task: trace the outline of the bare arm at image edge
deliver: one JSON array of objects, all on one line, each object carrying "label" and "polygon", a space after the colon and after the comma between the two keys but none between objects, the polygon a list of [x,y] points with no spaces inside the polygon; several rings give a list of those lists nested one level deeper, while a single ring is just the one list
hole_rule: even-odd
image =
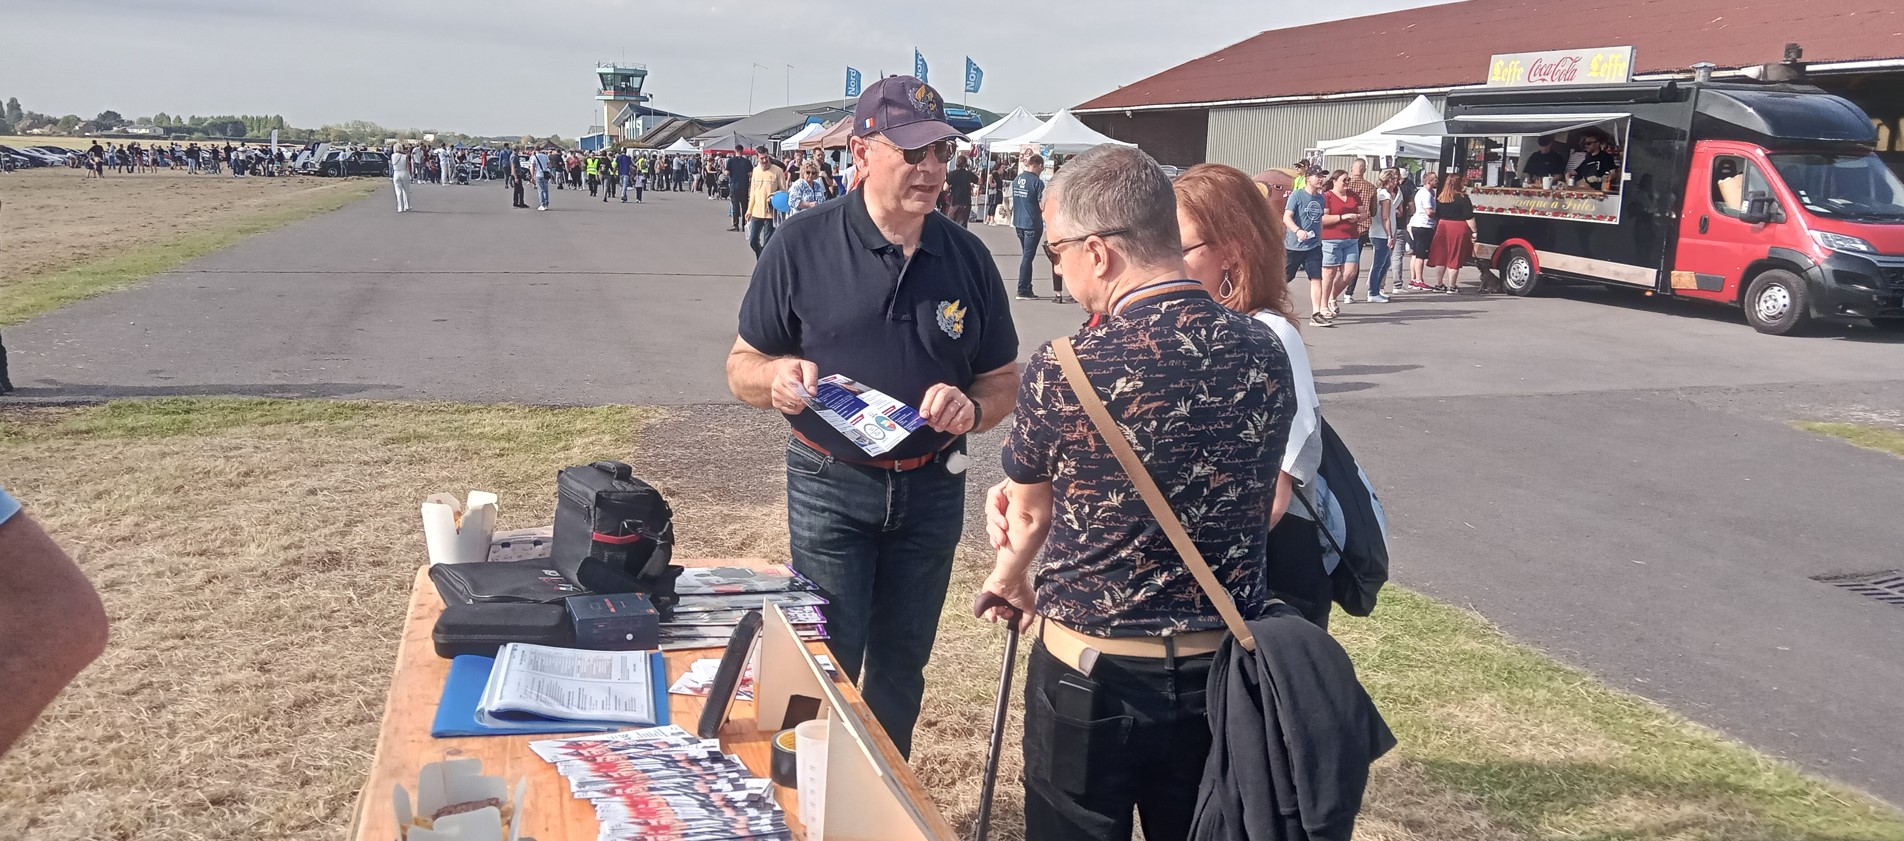
[{"label": "bare arm at image edge", "polygon": [[[69,557],[25,513],[17,512],[0,522],[0,641],[0,683],[9,690],[0,699],[0,756],[4,755],[62,689],[103,651],[107,638],[107,619],[96,591]],[[14,506],[0,490],[0,518]]]}]

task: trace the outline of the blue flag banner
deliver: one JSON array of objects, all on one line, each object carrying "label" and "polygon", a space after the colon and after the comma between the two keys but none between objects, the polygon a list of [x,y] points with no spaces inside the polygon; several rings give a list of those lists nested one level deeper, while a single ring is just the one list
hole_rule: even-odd
[{"label": "blue flag banner", "polygon": [[915,63],[913,75],[922,82],[929,83],[928,74],[928,65],[922,54],[915,48]]},{"label": "blue flag banner", "polygon": [[978,93],[982,85],[984,74],[982,69],[967,56],[965,62],[965,73],[964,92],[969,93]]},{"label": "blue flag banner", "polygon": [[846,70],[845,92],[844,96],[850,98],[860,96],[862,89],[862,79],[860,71],[849,66]]}]

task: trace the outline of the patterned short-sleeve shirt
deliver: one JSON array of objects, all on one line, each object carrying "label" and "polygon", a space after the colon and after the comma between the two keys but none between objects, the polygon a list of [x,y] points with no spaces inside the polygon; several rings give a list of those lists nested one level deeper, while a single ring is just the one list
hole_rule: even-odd
[{"label": "patterned short-sleeve shirt", "polygon": [[[1084,368],[1169,500],[1188,532],[1248,619],[1257,616],[1266,600],[1265,568],[1268,523],[1278,471],[1296,409],[1289,358],[1270,327],[1219,305],[1191,281],[1136,292],[1118,314],[1082,331],[1072,341]],[[1035,580],[1039,613],[1074,628],[1105,636],[1133,636],[1220,629],[1222,621],[1076,400],[1048,343],[1035,354],[1022,376],[1014,427],[1002,454],[1004,471],[1017,483],[1053,483],[1054,521]]]}]

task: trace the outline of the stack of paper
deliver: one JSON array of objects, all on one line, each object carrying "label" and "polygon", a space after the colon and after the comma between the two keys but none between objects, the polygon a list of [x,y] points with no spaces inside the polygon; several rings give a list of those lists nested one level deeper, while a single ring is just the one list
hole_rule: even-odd
[{"label": "stack of paper", "polygon": [[787,566],[761,568],[692,568],[685,570],[675,586],[681,597],[671,617],[661,623],[661,650],[724,647],[745,614],[751,610],[761,610],[765,601],[779,605],[804,639],[828,639],[822,607],[827,601],[810,582]]},{"label": "stack of paper", "polygon": [[530,748],[566,778],[573,796],[590,801],[601,824],[599,840],[658,839],[665,841],[722,841],[744,839],[791,840],[784,812],[775,802],[770,781],[753,775],[735,756],[724,754],[717,740],[699,740],[679,727],[667,726],[595,736],[531,742]]}]

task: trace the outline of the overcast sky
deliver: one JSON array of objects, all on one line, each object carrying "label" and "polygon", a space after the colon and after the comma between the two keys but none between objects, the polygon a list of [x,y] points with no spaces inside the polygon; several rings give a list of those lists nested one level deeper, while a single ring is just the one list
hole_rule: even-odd
[{"label": "overcast sky", "polygon": [[154,114],[280,114],[300,128],[361,118],[390,127],[450,130],[479,134],[580,135],[596,118],[592,69],[599,60],[646,64],[655,107],[687,114],[734,114],[754,110],[786,104],[805,102],[841,97],[847,64],[866,74],[910,72],[914,46],[926,54],[933,82],[950,102],[961,101],[963,59],[969,54],[986,72],[983,90],[969,104],[1004,113],[1019,104],[1037,111],[1069,106],[1268,29],[1424,5],[1427,0],[1336,0],[1296,5],[1250,0],[1094,0],[1033,4],[1013,0],[966,0],[956,3],[882,3],[817,0],[777,3],[732,3],[715,0],[331,0],[0,0],[8,37],[0,53],[0,97],[18,97],[28,110],[87,117],[110,108],[129,118]]}]

